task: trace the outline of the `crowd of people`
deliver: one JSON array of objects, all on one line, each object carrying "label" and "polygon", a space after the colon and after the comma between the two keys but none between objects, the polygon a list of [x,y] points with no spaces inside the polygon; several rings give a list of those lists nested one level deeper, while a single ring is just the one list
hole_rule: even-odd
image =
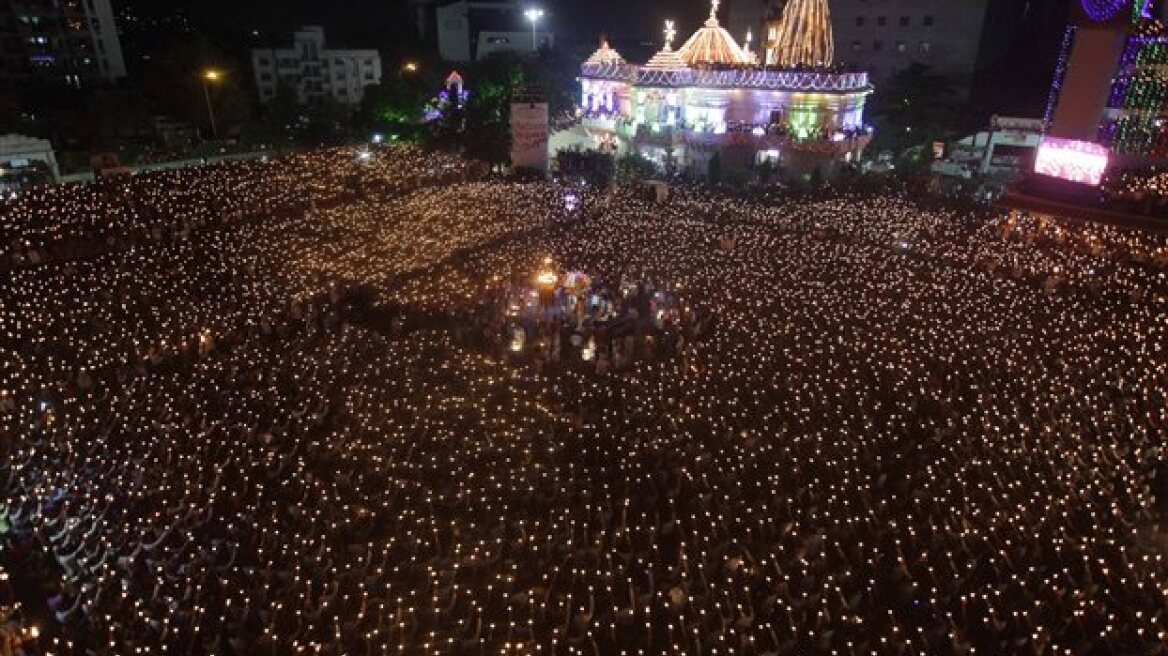
[{"label": "crowd of people", "polygon": [[[1168,654],[1165,436],[1168,432],[1168,236],[958,207],[892,188],[797,199],[781,196],[733,197],[682,187],[661,204],[634,190],[600,193],[544,182],[510,182],[454,157],[389,146],[369,151],[336,149],[273,159],[146,174],[98,185],[38,188],[0,207],[0,546],[0,566],[20,583],[0,598],[12,651],[27,654],[840,654]],[[559,271],[668,289],[707,329],[668,358],[640,357],[619,368],[544,366],[468,340],[477,308],[509,281],[539,282],[550,258]]]},{"label": "crowd of people", "polygon": [[712,317],[700,315],[685,305],[679,294],[644,281],[594,279],[582,271],[556,272],[552,259],[547,257],[534,279],[529,274],[488,291],[474,303],[462,309],[460,325],[455,334],[457,341],[493,350],[496,354],[531,360],[538,372],[547,366],[574,366],[591,370],[600,375],[622,371],[643,359],[665,359],[679,356],[710,330]]},{"label": "crowd of people", "polygon": [[1152,167],[1151,168],[1124,170],[1111,173],[1104,179],[1102,187],[1103,203],[1107,208],[1161,217],[1168,217],[1168,172]]}]

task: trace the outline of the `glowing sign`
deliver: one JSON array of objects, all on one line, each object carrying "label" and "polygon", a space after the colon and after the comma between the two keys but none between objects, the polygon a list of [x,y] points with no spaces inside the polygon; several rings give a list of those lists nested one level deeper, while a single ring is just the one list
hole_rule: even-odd
[{"label": "glowing sign", "polygon": [[1098,186],[1107,167],[1109,159],[1109,153],[1107,149],[1095,143],[1050,137],[1046,137],[1038,150],[1035,165],[1036,173],[1083,184]]}]

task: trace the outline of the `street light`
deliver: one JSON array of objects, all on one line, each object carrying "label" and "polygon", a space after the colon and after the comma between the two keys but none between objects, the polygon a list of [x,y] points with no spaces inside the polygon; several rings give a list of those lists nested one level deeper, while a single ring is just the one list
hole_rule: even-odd
[{"label": "street light", "polygon": [[222,79],[223,75],[220,71],[213,69],[206,69],[201,75],[205,99],[210,121],[213,140],[217,140],[217,130],[215,118],[209,92],[209,85],[212,83],[217,83]]},{"label": "street light", "polygon": [[404,72],[411,73],[417,72],[419,67],[417,63],[413,61],[407,61],[402,67]]},{"label": "street light", "polygon": [[544,11],[541,9],[532,7],[526,10],[525,15],[532,25],[532,50],[533,52],[537,50],[537,45],[536,26],[539,19],[543,17]]}]

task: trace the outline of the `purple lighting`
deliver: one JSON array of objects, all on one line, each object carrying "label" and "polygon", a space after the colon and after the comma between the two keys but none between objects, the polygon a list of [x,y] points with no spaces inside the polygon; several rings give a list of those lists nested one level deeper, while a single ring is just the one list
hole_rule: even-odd
[{"label": "purple lighting", "polygon": [[1081,0],[1082,7],[1092,20],[1099,22],[1107,21],[1115,17],[1122,9],[1128,0]]}]

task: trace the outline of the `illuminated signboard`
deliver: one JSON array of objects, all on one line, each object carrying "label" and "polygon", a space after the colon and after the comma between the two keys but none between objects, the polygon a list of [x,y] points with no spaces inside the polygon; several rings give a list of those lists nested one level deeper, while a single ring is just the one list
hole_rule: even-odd
[{"label": "illuminated signboard", "polygon": [[1098,186],[1107,167],[1109,159],[1109,153],[1107,149],[1095,143],[1051,137],[1045,137],[1038,150],[1035,165],[1035,173],[1089,185]]}]

